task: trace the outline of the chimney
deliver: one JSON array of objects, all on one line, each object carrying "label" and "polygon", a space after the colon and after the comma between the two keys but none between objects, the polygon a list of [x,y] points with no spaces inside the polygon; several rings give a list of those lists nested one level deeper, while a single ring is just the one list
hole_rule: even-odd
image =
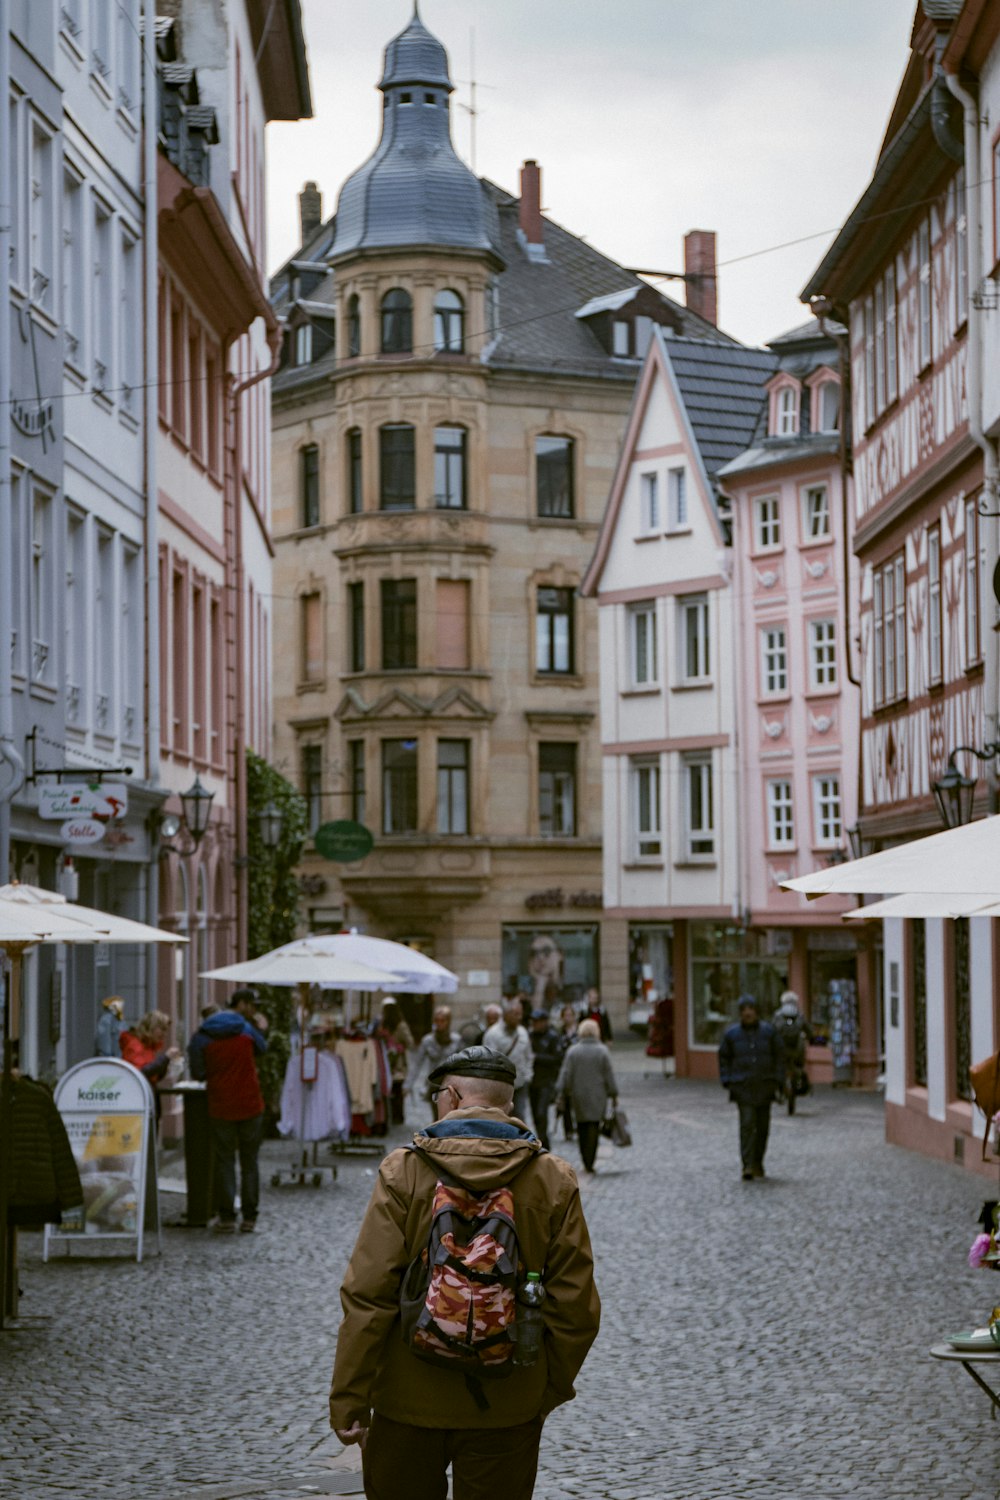
[{"label": "chimney", "polygon": [[693,230],[684,237],[686,307],[713,325],[718,324],[717,300],[716,235],[714,231]]},{"label": "chimney", "polygon": [[308,181],[299,195],[301,245],[305,244],[319,227],[322,221],[322,198],[315,181]]},{"label": "chimney", "polygon": [[521,169],[520,184],[519,227],[528,246],[543,246],[544,236],[541,211],[541,170],[535,160],[526,160]]}]

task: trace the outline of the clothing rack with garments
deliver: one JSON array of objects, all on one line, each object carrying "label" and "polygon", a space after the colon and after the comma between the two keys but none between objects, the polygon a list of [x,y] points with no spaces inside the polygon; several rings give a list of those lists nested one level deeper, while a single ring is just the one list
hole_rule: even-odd
[{"label": "clothing rack with garments", "polygon": [[298,1010],[298,1033],[294,1034],[282,1089],[277,1130],[282,1137],[302,1143],[301,1151],[286,1169],[277,1169],[271,1176],[271,1185],[276,1187],[287,1181],[294,1185],[322,1186],[324,1172],[330,1172],[333,1180],[337,1178],[337,1166],[319,1163],[319,1145],[347,1139],[350,1132],[350,1098],[346,1074],[341,1061],[322,1046],[324,1032],[311,1029],[307,996],[303,993]]},{"label": "clothing rack with garments", "polygon": [[344,1068],[350,1099],[350,1129],[346,1140],[332,1141],[329,1147],[331,1154],[383,1155],[385,1149],[376,1137],[386,1134],[388,1119],[388,1103],[392,1087],[390,1062],[385,1044],[359,1025],[341,1027],[336,1036],[335,1056]]}]

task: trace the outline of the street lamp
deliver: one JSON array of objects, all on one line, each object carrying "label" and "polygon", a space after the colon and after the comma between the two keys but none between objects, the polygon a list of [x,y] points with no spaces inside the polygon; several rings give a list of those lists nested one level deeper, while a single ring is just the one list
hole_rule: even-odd
[{"label": "street lamp", "polygon": [[268,849],[275,850],[280,842],[284,825],[284,811],[272,798],[257,814],[259,830],[262,841]]},{"label": "street lamp", "polygon": [[199,845],[207,830],[215,793],[202,786],[200,778],[196,776],[195,782],[180,798],[183,811],[184,821],[195,848]]},{"label": "street lamp", "polygon": [[940,779],[933,783],[932,789],[942,821],[947,830],[967,824],[972,821],[973,801],[977,777],[965,777],[957,768],[954,758],[959,754],[970,754],[980,760],[987,761],[1000,755],[1000,743],[990,742],[981,750],[961,745],[950,753],[946,771]]},{"label": "street lamp", "polygon": [[857,859],[864,857],[872,852],[872,840],[864,834],[860,822],[846,829],[850,850],[850,858]]}]

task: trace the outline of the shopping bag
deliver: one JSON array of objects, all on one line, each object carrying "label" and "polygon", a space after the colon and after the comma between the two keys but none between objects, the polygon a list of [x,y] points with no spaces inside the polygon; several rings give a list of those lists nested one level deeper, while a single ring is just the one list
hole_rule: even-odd
[{"label": "shopping bag", "polygon": [[611,1119],[611,1141],[614,1146],[623,1148],[632,1146],[632,1137],[626,1113],[621,1108],[616,1108]]}]

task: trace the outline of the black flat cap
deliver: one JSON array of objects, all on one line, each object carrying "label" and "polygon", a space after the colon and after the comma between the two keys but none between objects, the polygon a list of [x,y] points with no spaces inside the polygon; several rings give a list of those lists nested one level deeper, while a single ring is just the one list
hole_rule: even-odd
[{"label": "black flat cap", "polygon": [[433,1087],[439,1085],[446,1077],[455,1076],[485,1079],[513,1086],[516,1078],[516,1068],[509,1058],[485,1046],[472,1046],[452,1054],[431,1071],[426,1081]]}]

